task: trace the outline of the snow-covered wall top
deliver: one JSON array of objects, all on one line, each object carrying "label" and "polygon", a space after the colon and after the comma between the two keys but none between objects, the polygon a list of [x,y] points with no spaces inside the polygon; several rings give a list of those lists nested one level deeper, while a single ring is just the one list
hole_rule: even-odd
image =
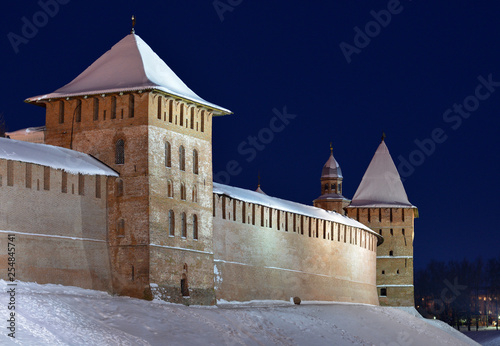
[{"label": "snow-covered wall top", "polygon": [[117,172],[89,155],[69,149],[48,145],[25,142],[4,138],[0,138],[0,159],[12,160],[37,164],[63,170],[71,174],[97,175],[118,176]]},{"label": "snow-covered wall top", "polygon": [[146,90],[159,90],[218,110],[220,114],[230,114],[229,110],[204,100],[192,91],[149,46],[138,35],[129,34],[115,45],[72,81],[52,93],[28,98],[27,101],[32,102],[53,98],[109,93],[125,91]]},{"label": "snow-covered wall top", "polygon": [[277,198],[266,195],[258,192],[216,183],[214,181],[213,186],[213,192],[220,195],[225,195],[230,197],[236,199],[284,211],[302,215],[335,222],[342,224],[359,228],[366,230],[380,237],[380,235],[361,223],[355,220],[332,211],[327,211],[323,209]]}]

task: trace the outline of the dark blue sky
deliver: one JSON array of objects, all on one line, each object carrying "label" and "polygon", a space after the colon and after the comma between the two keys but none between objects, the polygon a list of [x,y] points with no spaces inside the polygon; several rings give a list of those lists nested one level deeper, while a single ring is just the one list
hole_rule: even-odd
[{"label": "dark blue sky", "polygon": [[[222,181],[240,187],[255,189],[259,169],[262,177],[262,188],[269,195],[309,204],[320,194],[319,176],[329,154],[329,143],[333,142],[334,154],[344,173],[344,195],[351,199],[379,143],[382,130],[387,134],[386,143],[405,180],[404,184],[410,201],[419,208],[421,217],[415,221],[415,264],[418,269],[434,258],[441,260],[499,256],[497,216],[500,209],[497,183],[499,158],[498,143],[500,96],[500,16],[500,3],[471,1],[430,3],[421,1],[373,1],[361,4],[355,1],[163,1],[58,1],[58,8],[42,6],[56,0],[3,2],[1,28],[1,94],[0,111],[4,114],[9,130],[44,124],[44,109],[22,103],[26,97],[51,92],[69,82],[128,33],[132,13],[137,16],[136,31],[194,92],[207,100],[232,110],[234,115],[214,119],[213,142],[214,171]],[[285,126],[269,126],[277,111],[282,114],[285,108],[289,118]],[[233,160],[239,163],[237,171],[227,182],[227,164]],[[258,150],[251,151],[249,136],[259,138]],[[39,25],[30,31],[27,22]]]}]

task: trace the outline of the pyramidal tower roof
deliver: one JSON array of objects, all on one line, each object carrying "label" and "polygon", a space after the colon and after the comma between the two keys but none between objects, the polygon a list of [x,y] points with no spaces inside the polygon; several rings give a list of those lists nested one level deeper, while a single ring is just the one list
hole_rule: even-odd
[{"label": "pyramidal tower roof", "polygon": [[369,165],[355,194],[350,205],[352,207],[394,207],[403,208],[414,207],[409,201],[398,172],[387,147],[384,140],[383,140],[377,149],[374,156]]},{"label": "pyramidal tower roof", "polygon": [[71,82],[49,94],[28,98],[26,102],[35,102],[49,99],[84,95],[101,94],[127,91],[150,90],[159,90],[171,95],[176,96],[213,109],[215,114],[231,114],[229,110],[204,100],[192,91],[149,46],[138,35],[131,33],[117,43]]}]

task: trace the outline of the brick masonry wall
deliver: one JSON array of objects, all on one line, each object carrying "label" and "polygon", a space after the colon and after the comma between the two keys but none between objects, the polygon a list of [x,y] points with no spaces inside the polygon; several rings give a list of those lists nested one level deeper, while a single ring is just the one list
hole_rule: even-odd
[{"label": "brick masonry wall", "polygon": [[[363,223],[384,237],[384,241],[377,249],[377,282],[380,304],[391,306],[414,306],[413,269],[413,249],[414,227],[414,208],[348,208],[348,215]],[[386,289],[386,295],[383,294],[382,289]]]},{"label": "brick masonry wall", "polygon": [[[363,230],[330,222],[284,212],[214,194],[215,206],[214,229],[214,254],[215,290],[217,299],[244,301],[254,299],[272,299],[287,300],[294,296],[298,296],[304,300],[321,300],[366,303],[378,305],[376,286],[376,236]],[[243,207],[245,212],[245,223],[243,223]],[[255,225],[252,221],[255,207]]]},{"label": "brick masonry wall", "polygon": [[[13,170],[13,186],[8,186],[7,175],[7,160],[0,159],[0,237],[2,245],[0,249],[0,271],[3,279],[7,279],[7,233],[3,231],[14,232],[15,236],[16,279],[24,281],[35,281],[39,283],[54,283],[107,291],[111,291],[111,272],[108,249],[106,242],[106,176],[83,176],[84,182],[83,196],[79,194],[79,175],[67,174],[67,193],[62,192],[62,170],[48,169],[50,178],[47,184],[47,167],[12,160]],[[31,166],[31,184],[26,183],[26,165]],[[101,179],[100,198],[96,198],[96,179]]]}]

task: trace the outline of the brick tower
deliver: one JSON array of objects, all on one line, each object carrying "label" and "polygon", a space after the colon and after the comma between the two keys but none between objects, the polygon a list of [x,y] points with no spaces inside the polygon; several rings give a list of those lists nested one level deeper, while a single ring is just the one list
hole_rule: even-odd
[{"label": "brick tower", "polygon": [[383,138],[376,152],[363,177],[350,205],[346,208],[348,216],[357,220],[366,225],[383,236],[385,241],[377,247],[377,287],[379,295],[379,301],[381,305],[396,306],[414,306],[413,267],[414,218],[418,217],[418,209],[409,202],[399,175]]},{"label": "brick tower", "polygon": [[187,298],[198,304],[212,303],[214,299],[213,279],[212,204],[212,117],[232,112],[202,99],[186,86],[182,81],[139,36],[132,33],[121,40],[70,83],[50,94],[30,98],[26,101],[46,107],[46,143],[91,154],[118,172],[120,176],[108,186],[108,220],[107,229],[113,275],[113,288],[116,293],[143,298],[151,297],[151,292],[171,301],[182,301]]},{"label": "brick tower", "polygon": [[342,186],[343,176],[339,165],[333,155],[333,149],[330,144],[330,156],[322,169],[321,182],[321,189],[322,195],[313,201],[313,206],[327,210],[332,210],[343,215],[345,215],[344,208],[351,202],[342,195]]}]

